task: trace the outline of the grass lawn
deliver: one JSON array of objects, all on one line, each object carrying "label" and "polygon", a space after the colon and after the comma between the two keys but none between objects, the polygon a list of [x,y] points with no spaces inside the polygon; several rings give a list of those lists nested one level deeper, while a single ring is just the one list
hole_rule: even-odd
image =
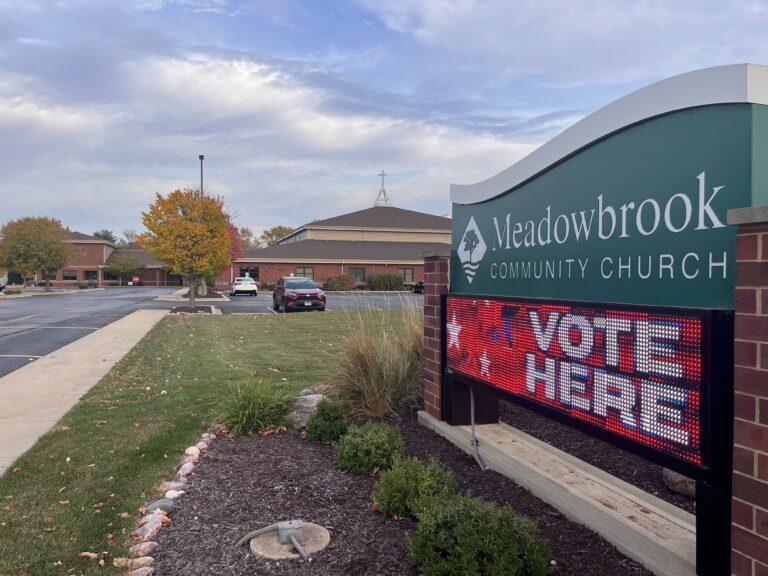
[{"label": "grass lawn", "polygon": [[[400,322],[401,315],[396,312],[354,314],[341,313],[243,316],[167,317],[51,430],[0,479],[0,576],[87,574],[120,574],[125,570],[112,568],[112,558],[126,555],[139,507],[159,496],[157,485],[174,474],[174,466],[184,449],[202,433],[201,421],[209,420],[213,404],[229,383],[259,379],[297,391],[327,379],[337,371],[334,358],[351,326],[357,326],[360,318],[375,324]],[[109,553],[104,568],[97,561],[79,557],[79,552]]]}]

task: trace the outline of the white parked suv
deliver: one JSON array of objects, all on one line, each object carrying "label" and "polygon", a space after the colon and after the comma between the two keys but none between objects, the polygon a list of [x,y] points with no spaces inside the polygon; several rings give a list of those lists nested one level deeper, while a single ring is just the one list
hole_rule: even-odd
[{"label": "white parked suv", "polygon": [[257,284],[253,278],[249,277],[236,277],[231,285],[229,294],[234,297],[239,294],[249,294],[253,296],[257,296],[257,290],[258,292]]}]

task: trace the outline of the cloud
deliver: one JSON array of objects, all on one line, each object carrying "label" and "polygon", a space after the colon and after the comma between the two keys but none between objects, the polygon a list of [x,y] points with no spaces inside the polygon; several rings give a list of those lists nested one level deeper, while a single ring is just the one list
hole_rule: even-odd
[{"label": "cloud", "polygon": [[38,38],[29,38],[23,37],[18,39],[19,43],[28,45],[33,46],[37,46],[50,48],[55,47],[58,45],[57,43],[52,41]]},{"label": "cloud", "polygon": [[186,0],[70,0],[54,4],[0,0],[0,154],[11,169],[2,182],[3,217],[16,217],[43,210],[80,230],[140,228],[140,215],[156,194],[199,183],[198,154],[205,154],[205,190],[225,197],[226,204],[240,214],[240,224],[262,229],[278,224],[295,225],[372,205],[378,191],[378,170],[388,171],[387,189],[395,205],[435,213],[449,212],[448,183],[474,183],[499,172],[595,108],[643,84],[677,72],[734,60],[767,60],[763,31],[768,15],[764,2],[616,1],[492,0],[359,0],[334,4],[334,10],[310,1]]},{"label": "cloud", "polygon": [[621,0],[520,0],[513,2],[502,0],[390,0],[383,2],[360,0],[361,5],[377,15],[388,28],[409,37],[457,65],[509,78],[532,75],[556,85],[610,84],[642,82],[702,67],[756,59],[768,61],[768,40],[762,32],[768,22],[768,8],[758,1],[681,0],[669,2],[654,0],[631,2]]},{"label": "cloud", "polygon": [[[205,153],[206,191],[224,196],[227,204],[241,214],[240,223],[260,230],[276,224],[298,225],[310,220],[371,206],[378,190],[376,175],[382,167],[392,174],[386,186],[396,205],[445,214],[449,210],[448,183],[453,180],[469,182],[481,179],[529,152],[534,144],[509,142],[490,129],[476,132],[435,118],[418,119],[418,105],[405,115],[390,103],[373,104],[381,94],[357,85],[351,94],[346,91],[352,84],[302,73],[304,66],[275,61],[193,54],[185,57],[147,56],[124,63],[116,73],[121,79],[121,99],[112,102],[84,101],[66,106],[47,94],[44,81],[19,75],[0,75],[0,127],[8,137],[0,151],[16,171],[3,184],[18,198],[7,206],[13,216],[41,206],[76,230],[140,228],[140,214],[157,193],[167,193],[178,187],[197,185],[197,154]],[[359,106],[342,105],[355,99]]]}]

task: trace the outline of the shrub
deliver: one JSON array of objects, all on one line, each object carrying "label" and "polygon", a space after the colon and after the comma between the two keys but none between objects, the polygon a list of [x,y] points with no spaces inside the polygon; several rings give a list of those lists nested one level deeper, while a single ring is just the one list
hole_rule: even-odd
[{"label": "shrub", "polygon": [[456,489],[456,482],[452,473],[443,469],[433,456],[426,466],[415,457],[407,459],[396,458],[390,470],[382,472],[379,480],[374,487],[372,497],[382,513],[388,516],[415,516],[431,498],[445,498],[455,495]]},{"label": "shrub", "polygon": [[381,291],[399,291],[404,290],[404,283],[402,277],[398,274],[384,273],[386,274],[370,274],[368,278],[368,287],[370,290]]},{"label": "shrub", "polygon": [[3,293],[7,295],[16,295],[21,294],[21,290],[18,288],[6,288]]},{"label": "shrub", "polygon": [[425,576],[470,576],[474,575],[541,576],[549,573],[548,561],[549,553],[546,547],[537,537],[535,524],[530,520],[519,515],[509,508],[501,508],[481,500],[464,496],[455,496],[451,498],[434,498],[418,514],[418,527],[409,537],[409,550],[411,560]]},{"label": "shrub", "polygon": [[340,374],[329,383],[336,394],[349,400],[354,411],[373,417],[381,417],[388,413],[394,413],[404,406],[418,404],[422,396],[423,378],[422,367],[423,345],[423,318],[421,310],[412,305],[404,307],[401,313],[402,322],[394,325],[384,317],[379,327],[373,327],[360,315],[358,327],[350,327],[350,333],[339,356]]},{"label": "shrub", "polygon": [[346,434],[342,436],[336,444],[336,451],[337,465],[342,469],[357,473],[367,473],[373,471],[376,467],[387,468],[391,466],[396,456],[402,453],[404,446],[399,430],[390,424],[369,422],[360,427],[354,424],[350,426]]},{"label": "shrub", "polygon": [[354,277],[347,275],[342,275],[329,278],[323,283],[323,289],[327,291],[348,291],[356,289],[356,280]]},{"label": "shrub", "polygon": [[306,438],[311,441],[318,442],[333,442],[338,441],[340,437],[344,435],[349,427],[349,423],[347,417],[350,411],[350,407],[349,403],[345,401],[324,399],[320,401],[315,412],[309,417],[306,427]]},{"label": "shrub", "polygon": [[77,286],[79,289],[87,289],[90,287],[88,283],[86,282],[79,282],[78,281]]},{"label": "shrub", "polygon": [[296,395],[258,380],[230,385],[217,405],[215,412],[215,417],[218,422],[235,434],[248,434],[272,427],[283,426],[287,424],[286,415],[290,406],[296,401]]}]

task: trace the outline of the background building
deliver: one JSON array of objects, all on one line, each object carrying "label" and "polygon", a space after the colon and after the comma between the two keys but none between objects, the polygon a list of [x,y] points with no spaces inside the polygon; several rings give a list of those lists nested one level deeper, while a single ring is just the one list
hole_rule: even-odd
[{"label": "background building", "polygon": [[250,275],[264,287],[273,284],[282,276],[292,275],[309,277],[321,284],[330,277],[344,275],[355,276],[359,286],[364,286],[369,275],[387,273],[399,274],[407,285],[423,279],[423,252],[445,248],[451,241],[451,219],[379,204],[371,208],[305,224],[279,240],[275,246],[248,251],[232,265],[229,278],[219,278],[219,282],[230,282],[232,277]]},{"label": "background building", "polygon": [[[182,282],[181,278],[166,271],[163,262],[157,260],[134,244],[125,249],[119,248],[107,240],[78,232],[69,232],[65,242],[71,245],[70,260],[59,270],[51,281],[52,285],[75,285],[82,282],[104,286],[124,284],[133,278],[122,278],[109,274],[105,269],[112,258],[119,256],[130,256],[142,263],[146,267],[135,274],[143,285],[154,286],[180,286]],[[22,282],[21,278],[16,275],[11,281]]]}]

